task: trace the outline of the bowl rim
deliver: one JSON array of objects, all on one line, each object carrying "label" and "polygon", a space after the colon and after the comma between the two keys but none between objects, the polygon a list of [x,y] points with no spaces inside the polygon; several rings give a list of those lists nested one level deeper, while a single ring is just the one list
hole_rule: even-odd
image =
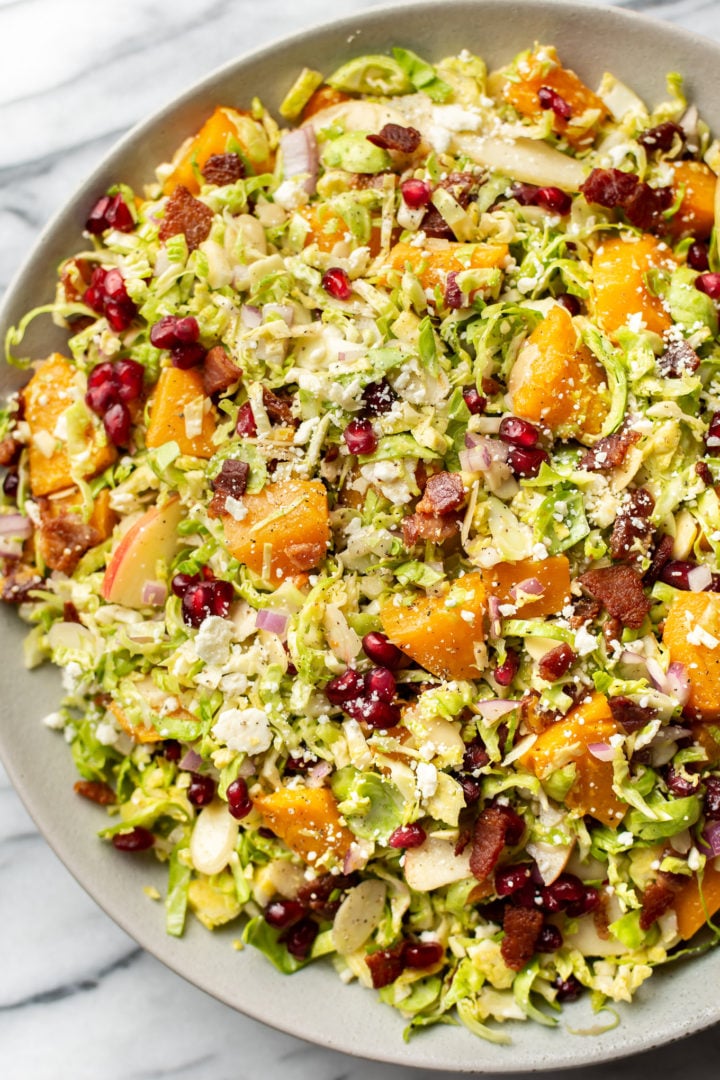
[{"label": "bowl rim", "polygon": [[[493,1058],[486,1069],[484,1061],[442,1064],[433,1054],[411,1054],[397,1032],[397,1045],[358,1046],[342,1033],[308,1032],[302,1023],[268,1015],[266,1005],[250,996],[240,1005],[227,999],[222,990],[213,985],[212,966],[198,974],[172,947],[174,940],[158,935],[150,923],[139,925],[88,866],[79,865],[70,839],[49,818],[43,794],[31,784],[14,757],[12,744],[0,734],[0,757],[18,794],[46,842],[89,896],[134,940],[176,974],[223,1003],[268,1027],[307,1041],[352,1055],[357,1058],[416,1068],[450,1068],[455,1073],[517,1073],[518,1066],[510,1046],[504,1059]],[[419,16],[437,14],[439,0],[398,0],[329,21],[316,22],[303,29],[276,38],[258,48],[249,49],[218,66],[139,121],[106,150],[95,167],[48,220],[6,288],[0,304],[0,329],[5,330],[17,320],[17,310],[27,310],[19,301],[23,285],[35,267],[44,263],[43,254],[49,242],[63,227],[73,209],[79,206],[120,163],[129,148],[215,85],[251,63],[259,63],[282,50],[300,46],[328,32],[346,34],[350,43],[356,31],[371,27],[374,22],[397,12],[416,12]],[[441,0],[447,8],[467,7],[506,13],[510,3],[530,15],[557,10],[582,19],[594,15],[618,25],[671,33],[688,47],[714,54],[720,61],[720,44],[699,34],[635,11],[613,6],[589,4],[588,0]],[[677,1019],[660,1032],[648,1033],[628,1044],[574,1043],[576,1053],[523,1065],[526,1072],[576,1068],[630,1057],[704,1030],[720,1021],[720,1003],[714,1009],[699,1013],[692,1019]],[[487,1044],[475,1039],[479,1059]],[[371,1011],[381,1004],[365,995]],[[625,1022],[628,1029],[632,1023],[632,1011]]]}]

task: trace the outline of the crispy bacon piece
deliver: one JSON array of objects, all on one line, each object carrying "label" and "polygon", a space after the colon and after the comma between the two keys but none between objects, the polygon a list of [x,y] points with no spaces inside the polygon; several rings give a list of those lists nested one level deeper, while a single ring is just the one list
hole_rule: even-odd
[{"label": "crispy bacon piece", "polygon": [[507,906],[505,910],[503,921],[504,936],[501,945],[501,953],[506,966],[515,971],[520,971],[531,959],[535,952],[537,941],[543,925],[543,914],[538,910]]},{"label": "crispy bacon piece", "polygon": [[373,987],[379,989],[392,983],[397,979],[404,969],[403,954],[403,944],[401,943],[393,947],[375,952],[365,958],[371,975]]},{"label": "crispy bacon piece", "polygon": [[642,624],[650,608],[650,603],[643,590],[642,580],[638,572],[626,563],[588,571],[579,577],[579,581],[589,594],[601,603],[610,615],[620,620],[623,625],[637,630]]},{"label": "crispy bacon piece", "polygon": [[[446,177],[440,180],[436,186],[447,190],[464,210],[468,206],[473,191],[480,183],[479,178],[470,173],[451,173]],[[422,220],[421,228],[427,237],[456,240],[455,234],[437,209],[432,204],[426,212]]]},{"label": "crispy bacon piece", "polygon": [[114,792],[109,785],[101,781],[94,781],[80,780],[74,783],[74,791],[85,798],[100,805],[113,805],[116,801],[116,797]]},{"label": "crispy bacon piece", "polygon": [[407,548],[411,548],[420,540],[429,540],[434,543],[442,543],[456,535],[459,529],[459,523],[456,518],[424,513],[416,513],[403,519],[402,524],[403,543]]},{"label": "crispy bacon piece", "polygon": [[74,604],[70,601],[66,601],[63,606],[63,622],[72,623],[80,623],[81,621],[78,611]]},{"label": "crispy bacon piece", "polygon": [[673,537],[664,534],[657,543],[652,557],[651,564],[644,576],[644,581],[646,585],[651,586],[657,581],[664,567],[672,558],[674,543]]},{"label": "crispy bacon piece", "polygon": [[621,208],[631,223],[644,231],[664,230],[665,224],[663,212],[672,206],[674,199],[672,188],[668,186],[653,188],[633,174],[616,169],[607,169],[595,168],[579,188],[587,201],[609,208]]},{"label": "crispy bacon piece", "polygon": [[494,869],[505,845],[513,846],[520,842],[525,827],[523,819],[509,807],[498,805],[492,805],[485,808],[478,817],[474,827],[470,860],[470,870],[479,881],[485,880]]},{"label": "crispy bacon piece", "polygon": [[220,186],[231,184],[245,176],[245,167],[239,155],[235,153],[212,154],[206,162],[201,171],[204,178],[209,184]]},{"label": "crispy bacon piece", "polygon": [[608,697],[608,703],[614,719],[623,728],[626,733],[631,734],[638,730],[654,719],[657,714],[655,709],[644,707],[624,696]]},{"label": "crispy bacon piece", "polygon": [[297,894],[297,900],[322,918],[332,917],[340,901],[330,899],[333,893],[341,894],[357,884],[357,875],[338,875],[326,874],[302,885]]},{"label": "crispy bacon piece", "polygon": [[419,513],[435,514],[443,516],[450,514],[460,509],[466,500],[466,493],[460,474],[441,471],[429,477],[426,484],[422,498],[418,503],[416,508]]},{"label": "crispy bacon piece", "polygon": [[700,365],[700,359],[696,352],[684,341],[671,342],[657,361],[658,372],[665,378],[677,378],[686,373],[694,373]]},{"label": "crispy bacon piece", "polygon": [[599,440],[593,447],[586,451],[579,461],[579,468],[589,471],[603,471],[615,468],[623,464],[631,446],[638,442],[640,437],[639,433],[625,427],[620,430]]},{"label": "crispy bacon piece", "polygon": [[29,592],[42,586],[42,579],[30,566],[20,563],[11,568],[7,574],[2,579],[0,597],[5,603],[18,604],[25,603],[30,599]]},{"label": "crispy bacon piece", "polygon": [[15,463],[22,449],[22,444],[12,436],[8,436],[0,441],[0,466],[7,467]]},{"label": "crispy bacon piece", "polygon": [[649,548],[654,530],[650,519],[656,502],[647,489],[639,488],[628,492],[614,523],[610,544],[611,557],[616,560],[642,556]]},{"label": "crispy bacon piece", "polygon": [[602,609],[602,605],[598,601],[591,597],[581,597],[575,602],[573,613],[569,620],[569,624],[572,629],[578,629],[584,624],[597,618]]},{"label": "crispy bacon piece", "polygon": [[298,422],[293,415],[291,402],[285,397],[276,394],[264,386],[263,391],[263,404],[271,422],[288,426],[295,426]]},{"label": "crispy bacon piece", "polygon": [[223,462],[221,470],[211,483],[213,491],[226,497],[231,496],[238,499],[245,493],[250,470],[247,462],[231,459],[227,459]]},{"label": "crispy bacon piece", "polygon": [[398,151],[404,153],[412,153],[420,146],[421,136],[419,131],[413,127],[406,127],[392,123],[384,125],[379,133],[366,136],[367,140],[373,144],[384,149]]},{"label": "crispy bacon piece", "polygon": [[644,892],[642,899],[642,907],[640,917],[640,928],[647,931],[673,904],[676,892],[681,881],[677,882],[674,876],[666,873],[660,873],[655,881],[650,882]]},{"label": "crispy bacon piece", "polygon": [[242,375],[242,371],[229,356],[223,346],[217,345],[208,350],[205,356],[202,369],[203,388],[205,395],[210,396],[216,393],[222,393],[239,380]]},{"label": "crispy bacon piece", "polygon": [[69,515],[63,515],[56,518],[47,518],[43,520],[38,531],[39,549],[45,563],[52,569],[68,575],[72,574],[82,556],[91,548],[100,542],[101,536],[97,529],[83,522],[79,518]]},{"label": "crispy bacon piece", "polygon": [[174,190],[165,207],[165,213],[159,229],[159,237],[162,242],[177,234],[183,233],[186,239],[188,250],[193,251],[206,239],[209,234],[213,219],[213,211],[202,202],[194,197],[184,186],[180,185]]},{"label": "crispy bacon piece", "polygon": [[712,473],[706,462],[702,461],[698,461],[695,465],[695,471],[705,485],[710,486],[712,483]]}]

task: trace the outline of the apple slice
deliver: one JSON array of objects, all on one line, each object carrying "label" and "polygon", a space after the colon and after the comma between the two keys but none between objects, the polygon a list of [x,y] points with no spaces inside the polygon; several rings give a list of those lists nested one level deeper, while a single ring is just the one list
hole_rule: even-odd
[{"label": "apple slice", "polygon": [[132,608],[146,607],[142,599],[143,588],[146,582],[157,578],[157,565],[159,561],[169,562],[176,550],[178,542],[177,528],[182,516],[182,509],[178,496],[163,505],[151,507],[125,534],[113,553],[105,573],[101,591],[106,601]]}]

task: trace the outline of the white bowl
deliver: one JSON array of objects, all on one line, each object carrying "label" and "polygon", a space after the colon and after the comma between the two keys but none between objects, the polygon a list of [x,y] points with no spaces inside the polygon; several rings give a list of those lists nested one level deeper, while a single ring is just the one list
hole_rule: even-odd
[{"label": "white bowl", "polygon": [[[540,1070],[596,1063],[635,1053],[697,1031],[719,1020],[720,950],[661,970],[640,989],[632,1006],[619,1006],[620,1024],[613,1032],[582,1038],[576,1030],[604,1026],[605,1015],[593,1018],[585,1002],[565,1008],[559,1027],[550,1031],[531,1022],[507,1026],[513,1041],[509,1048],[487,1044],[460,1027],[439,1025],[403,1043],[403,1018],[358,985],[343,987],[328,964],[319,963],[290,978],[282,976],[252,948],[239,953],[231,947],[237,928],[211,934],[193,921],[181,940],[165,936],[162,908],[148,903],[142,887],[152,881],[163,889],[166,871],[148,859],[123,858],[95,837],[104,822],[103,812],[73,795],[74,768],[66,745],[39,722],[56,707],[61,692],[58,673],[48,667],[28,674],[22,667],[21,643],[26,631],[10,610],[0,613],[0,642],[5,661],[0,667],[0,753],[17,789],[45,837],[85,889],[139,943],[182,976],[242,1012],[292,1034],[351,1054],[412,1066],[461,1072],[490,1073]],[[717,93],[720,47],[683,31],[617,10],[528,0],[447,0],[374,10],[288,39],[223,67],[125,137],[45,231],[9,290],[0,313],[1,336],[31,307],[53,297],[56,265],[81,245],[81,229],[93,200],[117,179],[140,185],[189,133],[195,131],[215,104],[245,104],[256,93],[274,110],[302,65],[329,72],[349,57],[402,44],[433,60],[469,48],[496,66],[535,41],[555,44],[564,60],[593,85],[607,68],[652,102],[664,99],[666,71],[677,70],[686,76],[689,95],[716,132],[720,130],[720,97]],[[22,354],[41,357],[65,342],[65,336],[46,319],[36,320],[23,343]],[[0,376],[3,393],[20,385],[27,376],[4,367]]]}]

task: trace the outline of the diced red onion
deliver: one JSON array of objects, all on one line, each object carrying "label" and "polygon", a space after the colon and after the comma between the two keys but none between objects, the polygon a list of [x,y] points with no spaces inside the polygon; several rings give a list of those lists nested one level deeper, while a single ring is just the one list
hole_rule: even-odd
[{"label": "diced red onion", "polygon": [[0,537],[4,538],[7,537],[15,539],[28,539],[32,534],[33,528],[31,520],[27,517],[18,513],[7,514],[0,516]]},{"label": "diced red onion", "polygon": [[476,702],[477,709],[484,719],[491,721],[497,720],[520,706],[520,700],[506,699],[490,699]]},{"label": "diced red onion", "polygon": [[262,314],[261,309],[253,305],[242,304],[240,311],[240,316],[241,322],[245,328],[253,329],[261,325],[262,321]]},{"label": "diced red onion", "polygon": [[320,761],[308,771],[306,779],[306,786],[310,788],[318,788],[322,786],[324,779],[332,772],[332,765],[326,761]]},{"label": "diced red onion", "polygon": [[165,583],[157,580],[149,580],[144,582],[141,593],[141,602],[150,606],[162,606],[165,602],[167,598],[167,587]]},{"label": "diced red onion", "polygon": [[516,583],[510,590],[510,595],[515,602],[521,593],[536,596],[542,596],[545,590],[543,585],[536,577],[532,577]]},{"label": "diced red onion", "polygon": [[694,567],[687,572],[687,580],[689,591],[694,592],[702,592],[712,583],[713,577],[710,567],[705,564],[701,564]]},{"label": "diced red onion", "polygon": [[258,609],[256,617],[256,628],[259,630],[265,630],[282,637],[285,633],[289,616],[286,612],[277,611],[272,609]]},{"label": "diced red onion", "polygon": [[178,767],[183,770],[188,771],[195,771],[202,765],[203,761],[202,757],[190,747],[187,751],[179,763]]},{"label": "diced red onion", "polygon": [[647,658],[645,662],[648,674],[651,682],[655,689],[663,693],[668,693],[665,673],[662,669],[658,661],[653,658]]},{"label": "diced red onion", "polygon": [[343,873],[347,875],[365,868],[373,851],[373,843],[363,840],[359,840],[352,843],[344,859],[343,868]]},{"label": "diced red onion", "polygon": [[4,539],[0,541],[0,557],[16,559],[15,558],[21,558],[23,545],[21,540]]},{"label": "diced red onion", "polygon": [[302,186],[309,196],[314,194],[316,189],[319,158],[317,142],[314,130],[311,126],[305,126],[285,133],[281,136],[280,143],[283,161],[283,172],[286,179],[305,174]]},{"label": "diced red onion", "polygon": [[608,743],[600,742],[588,743],[588,749],[591,755],[602,762],[609,762],[613,760],[614,756],[614,750]]},{"label": "diced red onion", "polygon": [[286,304],[268,303],[263,305],[262,314],[264,319],[270,314],[276,314],[290,327],[293,323],[295,314],[295,310],[292,305]]},{"label": "diced red onion", "polygon": [[465,436],[465,450],[461,451],[459,456],[461,467],[466,471],[476,471],[483,472],[489,469],[496,462],[506,462],[508,458],[508,446],[501,441],[467,432]]},{"label": "diced red onion", "polygon": [[631,650],[624,650],[620,657],[620,663],[626,671],[623,673],[632,678],[639,679],[646,678],[649,680],[648,666],[645,657]]},{"label": "diced red onion", "polygon": [[720,856],[720,821],[708,821],[703,830],[702,836],[712,857]]},{"label": "diced red onion", "polygon": [[686,704],[690,695],[690,683],[685,666],[679,662],[672,662],[669,666],[666,678],[666,683],[668,688],[668,692],[682,705]]}]

